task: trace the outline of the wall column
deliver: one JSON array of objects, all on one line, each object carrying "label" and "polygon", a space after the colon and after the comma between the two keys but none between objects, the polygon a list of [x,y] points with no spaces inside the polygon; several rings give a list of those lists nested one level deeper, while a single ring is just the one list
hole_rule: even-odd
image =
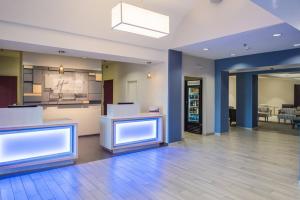
[{"label": "wall column", "polygon": [[177,51],[173,50],[169,50],[168,53],[168,122],[167,120],[168,126],[168,141],[166,142],[170,143],[174,142],[181,141],[182,137],[182,120],[181,122],[182,114],[181,107],[183,103],[182,100],[181,90],[182,78],[182,52]]},{"label": "wall column", "polygon": [[257,127],[258,113],[258,76],[251,73],[241,73],[236,75],[236,89],[237,105],[236,103],[237,111],[237,126],[247,128],[252,128]]},{"label": "wall column", "polygon": [[229,72],[225,71],[218,71],[220,72],[216,72],[215,85],[215,134],[218,135],[228,132],[229,126]]}]

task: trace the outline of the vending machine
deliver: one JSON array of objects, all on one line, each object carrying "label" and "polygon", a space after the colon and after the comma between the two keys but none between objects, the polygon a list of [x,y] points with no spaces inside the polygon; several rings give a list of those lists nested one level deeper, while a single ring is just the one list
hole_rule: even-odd
[{"label": "vending machine", "polygon": [[185,131],[198,134],[202,134],[202,80],[186,80],[185,83]]}]

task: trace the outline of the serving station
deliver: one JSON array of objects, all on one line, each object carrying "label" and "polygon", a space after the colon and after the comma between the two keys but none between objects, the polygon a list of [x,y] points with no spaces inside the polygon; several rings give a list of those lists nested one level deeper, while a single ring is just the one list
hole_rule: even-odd
[{"label": "serving station", "polygon": [[76,130],[77,124],[69,120],[43,121],[43,111],[42,107],[31,107],[27,108],[6,108],[0,109],[0,175],[5,175],[18,172],[29,171],[39,169],[72,164],[74,163],[77,157],[77,137]]},{"label": "serving station", "polygon": [[107,114],[106,116],[101,116],[100,125],[101,128],[100,145],[113,153],[117,153],[141,149],[159,146],[159,144],[163,142],[163,116],[159,113],[140,113],[138,105],[133,104],[131,105],[108,105]]}]

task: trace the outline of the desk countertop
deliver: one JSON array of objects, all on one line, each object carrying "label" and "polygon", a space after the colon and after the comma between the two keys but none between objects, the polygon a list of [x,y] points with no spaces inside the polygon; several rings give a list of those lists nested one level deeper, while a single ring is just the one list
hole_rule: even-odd
[{"label": "desk countertop", "polygon": [[110,119],[113,120],[119,120],[134,119],[149,118],[162,117],[164,116],[160,113],[142,113],[135,115],[119,116],[110,116],[104,115],[100,117],[103,118]]},{"label": "desk countertop", "polygon": [[72,125],[76,125],[77,123],[69,119],[57,119],[53,120],[46,120],[41,123],[30,123],[18,124],[14,124],[4,125],[0,126],[0,130],[12,130],[16,129],[33,128],[50,127],[55,126]]}]

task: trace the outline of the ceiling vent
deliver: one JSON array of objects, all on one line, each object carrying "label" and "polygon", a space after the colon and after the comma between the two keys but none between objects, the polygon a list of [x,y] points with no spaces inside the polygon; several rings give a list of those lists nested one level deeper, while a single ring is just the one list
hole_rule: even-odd
[{"label": "ceiling vent", "polygon": [[217,4],[222,2],[224,0],[210,0],[211,2],[212,3]]}]

